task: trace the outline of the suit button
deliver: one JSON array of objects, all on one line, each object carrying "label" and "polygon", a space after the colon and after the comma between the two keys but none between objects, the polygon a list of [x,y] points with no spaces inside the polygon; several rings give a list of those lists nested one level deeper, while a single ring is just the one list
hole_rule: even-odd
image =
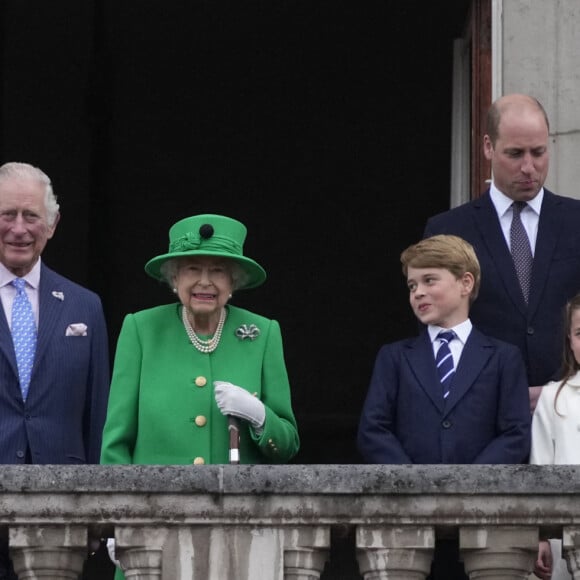
[{"label": "suit button", "polygon": [[19,449],[16,453],[17,457],[20,458],[24,458],[25,454],[24,451],[20,450]]},{"label": "suit button", "polygon": [[451,427],[452,425],[451,421],[447,420],[444,420],[441,424],[444,429],[447,429]]},{"label": "suit button", "polygon": [[196,377],[194,383],[195,381],[196,386],[200,387],[204,387],[207,383],[207,379],[203,376],[199,376],[197,377]]},{"label": "suit button", "polygon": [[196,457],[193,462],[194,465],[204,465],[205,463],[205,461],[203,457]]},{"label": "suit button", "polygon": [[198,427],[202,427],[206,425],[207,421],[206,417],[201,415],[200,415],[195,418],[195,423]]},{"label": "suit button", "polygon": [[527,334],[529,335],[533,335],[534,333],[535,332],[533,327],[528,327],[527,330]]}]

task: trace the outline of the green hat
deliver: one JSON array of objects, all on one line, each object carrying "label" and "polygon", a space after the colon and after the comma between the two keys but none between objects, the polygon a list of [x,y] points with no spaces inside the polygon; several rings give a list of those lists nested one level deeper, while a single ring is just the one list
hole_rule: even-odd
[{"label": "green hat", "polygon": [[242,288],[252,288],[260,285],[266,280],[266,273],[260,265],[250,258],[243,256],[243,246],[248,229],[240,222],[234,219],[219,215],[209,214],[203,214],[183,219],[175,223],[169,230],[169,248],[168,253],[154,257],[145,264],[145,271],[151,276],[159,280],[163,278],[161,271],[161,265],[168,260],[175,258],[194,256],[214,256],[232,259],[238,263],[248,275],[248,279]]}]

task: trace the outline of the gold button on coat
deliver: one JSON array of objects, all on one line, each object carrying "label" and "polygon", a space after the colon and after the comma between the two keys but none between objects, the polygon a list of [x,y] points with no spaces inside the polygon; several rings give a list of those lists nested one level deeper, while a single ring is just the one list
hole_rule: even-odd
[{"label": "gold button on coat", "polygon": [[200,415],[195,418],[195,423],[198,427],[202,427],[206,425],[207,421],[206,417],[201,415]]},{"label": "gold button on coat", "polygon": [[199,376],[195,378],[195,382],[196,386],[200,387],[204,387],[207,383],[207,379],[203,376]]},{"label": "gold button on coat", "polygon": [[205,464],[205,461],[203,457],[196,457],[193,462],[194,465],[201,465]]}]

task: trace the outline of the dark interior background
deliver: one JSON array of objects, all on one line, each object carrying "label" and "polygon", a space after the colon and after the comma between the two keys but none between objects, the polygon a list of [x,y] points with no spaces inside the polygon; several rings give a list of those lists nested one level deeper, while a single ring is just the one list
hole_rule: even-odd
[{"label": "dark interior background", "polygon": [[[48,265],[101,294],[109,326],[112,353],[124,314],[173,300],[171,292],[145,275],[143,263],[167,249],[169,227],[177,220],[199,212],[222,213],[243,221],[250,229],[244,252],[262,264],[270,276],[263,287],[234,295],[234,303],[280,320],[302,444],[296,463],[357,463],[355,440],[358,418],[379,345],[416,332],[399,263],[399,252],[420,238],[428,215],[448,208],[450,160],[452,41],[462,35],[470,1],[288,0],[223,1],[217,0],[0,0],[0,161],[26,161],[41,167],[52,179],[61,207],[61,222],[43,257]],[[333,553],[322,577],[329,580],[357,578],[352,530],[333,530]],[[112,565],[101,551],[85,576],[100,580],[111,577]]]},{"label": "dark interior background", "polygon": [[51,177],[61,206],[62,220],[43,257],[48,265],[101,294],[108,320],[112,353],[124,314],[173,300],[171,292],[144,274],[144,262],[167,249],[169,226],[179,219],[197,213],[225,213],[249,226],[245,253],[262,264],[269,276],[265,286],[235,295],[232,302],[280,320],[302,444],[296,463],[358,463],[355,445],[356,424],[379,345],[416,331],[399,265],[399,252],[421,237],[426,217],[448,207],[450,160],[452,41],[462,35],[470,1],[445,2],[357,0],[259,0],[246,2],[141,0],[6,0],[0,1],[1,46],[0,161],[26,161],[39,166]]}]

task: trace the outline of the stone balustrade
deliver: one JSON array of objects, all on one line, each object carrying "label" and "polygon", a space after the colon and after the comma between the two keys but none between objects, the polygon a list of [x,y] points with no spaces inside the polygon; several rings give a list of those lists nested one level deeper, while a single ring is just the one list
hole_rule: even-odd
[{"label": "stone balustrade", "polygon": [[539,536],[560,537],[576,579],[580,579],[580,466],[428,466],[308,465],[260,466],[215,465],[211,466],[3,466],[0,477],[0,532],[8,536],[11,554],[20,580],[41,578],[77,580],[92,538],[115,537],[117,552],[128,580],[319,580],[331,559],[333,531],[349,529],[354,533],[356,568],[363,580],[422,579],[428,574],[437,537],[457,537],[465,566],[472,579],[502,580],[527,578],[533,566]]}]

